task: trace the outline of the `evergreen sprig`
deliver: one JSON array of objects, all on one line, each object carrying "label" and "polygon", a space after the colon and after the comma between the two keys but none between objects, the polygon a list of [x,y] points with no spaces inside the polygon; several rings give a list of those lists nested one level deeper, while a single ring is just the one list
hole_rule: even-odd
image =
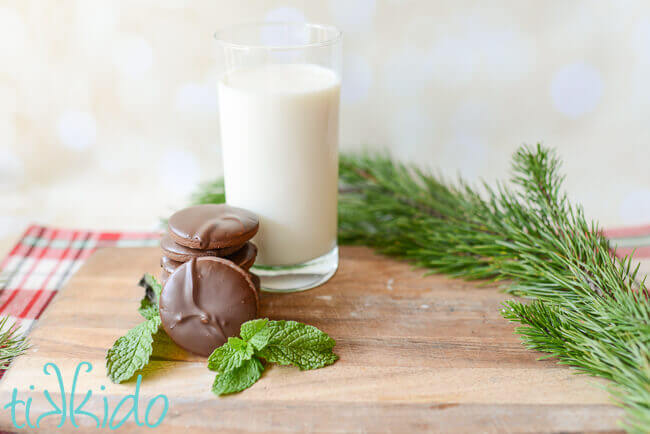
[{"label": "evergreen sprig", "polygon": [[515,301],[507,302],[502,313],[506,319],[523,324],[517,330],[528,347],[543,352],[586,373],[613,381],[612,393],[626,409],[625,427],[630,431],[647,432],[650,427],[650,372],[648,346],[650,342],[650,308],[645,281],[638,281],[638,267],[634,269],[631,258],[618,259],[612,252],[609,243],[596,224],[587,221],[581,208],[570,204],[562,190],[563,176],[559,174],[560,161],[553,151],[539,146],[520,148],[513,156],[513,188],[500,183],[494,188],[484,184],[482,195],[462,181],[455,187],[411,166],[400,164],[381,156],[345,156],[341,162],[341,179],[346,187],[339,203],[341,242],[371,245],[386,254],[408,259],[433,271],[471,279],[507,280],[508,292],[535,299],[530,305]]},{"label": "evergreen sprig", "polygon": [[[399,163],[384,155],[342,155],[340,162],[339,241],[343,244],[368,245],[385,254],[409,260],[433,273],[442,273],[467,279],[488,279],[503,281],[507,292],[533,299],[528,305],[514,300],[506,303],[502,312],[506,319],[523,324],[516,329],[529,349],[545,352],[582,372],[613,381],[610,389],[615,399],[626,411],[624,426],[629,432],[646,432],[650,430],[650,307],[645,279],[641,281],[630,257],[617,258],[596,223],[586,220],[581,207],[570,204],[562,188],[564,178],[559,172],[561,163],[553,150],[538,145],[534,147],[523,146],[514,154],[511,184],[481,185],[482,192],[461,180],[453,185],[414,166]],[[205,187],[194,199],[200,203],[223,201],[223,184],[219,181]]]},{"label": "evergreen sprig", "polygon": [[0,316],[0,372],[8,369],[14,358],[24,353],[29,347],[28,339],[20,332],[18,328],[11,320],[9,316]]},{"label": "evergreen sprig", "polygon": [[[29,343],[24,333],[21,333],[16,323],[8,316],[0,315],[0,371],[7,370],[14,359],[18,356],[22,355],[29,347]],[[6,279],[0,277],[0,289],[4,289],[7,283]]]}]

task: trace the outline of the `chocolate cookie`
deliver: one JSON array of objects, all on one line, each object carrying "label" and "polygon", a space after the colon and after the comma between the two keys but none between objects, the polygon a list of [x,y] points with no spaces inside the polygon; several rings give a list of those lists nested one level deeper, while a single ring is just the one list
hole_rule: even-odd
[{"label": "chocolate cookie", "polygon": [[223,257],[232,254],[241,249],[242,245],[218,249],[212,249],[206,250],[194,249],[183,246],[175,242],[170,235],[166,233],[161,240],[160,246],[165,256],[175,261],[182,262],[186,262],[193,258],[208,256],[212,256]]},{"label": "chocolate cookie", "polygon": [[169,232],[174,241],[183,246],[194,249],[221,249],[234,246],[241,246],[258,232],[259,224],[258,217],[253,213],[244,209],[230,206],[225,204],[204,204],[183,209],[173,214],[168,221]]},{"label": "chocolate cookie", "polygon": [[261,281],[258,275],[257,275],[253,273],[249,272],[249,275],[253,283],[255,288],[258,293],[259,294],[261,290]]},{"label": "chocolate cookie", "polygon": [[[257,253],[257,248],[252,242],[247,242],[246,244],[234,253],[223,257],[226,259],[230,260],[243,269],[247,270],[254,264]],[[170,274],[177,268],[185,262],[175,260],[163,255],[160,262],[162,269]]]},{"label": "chocolate cookie", "polygon": [[160,284],[164,286],[170,275],[170,273],[163,269],[163,271],[162,269],[159,276],[159,280]]},{"label": "chocolate cookie", "polygon": [[184,263],[182,262],[173,260],[168,257],[163,255],[161,258],[160,264],[162,269],[169,274],[173,273],[173,271],[181,265]]},{"label": "chocolate cookie", "polygon": [[203,257],[193,259],[177,268],[170,276],[160,296],[159,309],[164,330],[174,342],[184,349],[203,356],[209,356],[213,350],[226,342],[228,338],[239,334],[241,324],[256,317],[259,307],[259,300],[257,292],[247,272],[238,267],[230,261],[221,258]]},{"label": "chocolate cookie", "polygon": [[240,267],[247,270],[254,264],[257,254],[257,249],[256,245],[251,242],[247,242],[241,249],[234,253],[223,258],[230,260]]}]

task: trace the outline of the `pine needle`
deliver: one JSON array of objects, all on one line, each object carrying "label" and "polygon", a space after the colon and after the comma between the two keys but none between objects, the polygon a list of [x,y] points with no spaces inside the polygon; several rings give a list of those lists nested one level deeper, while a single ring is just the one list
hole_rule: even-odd
[{"label": "pine needle", "polygon": [[[29,344],[27,338],[19,332],[18,328],[12,321],[9,316],[0,316],[0,371],[7,370],[14,358],[24,353],[29,348]],[[0,288],[5,288],[7,282],[4,278],[0,280]]]},{"label": "pine needle", "polygon": [[[535,300],[530,305],[511,300],[505,304],[502,313],[506,319],[522,324],[517,331],[528,348],[543,352],[584,373],[610,380],[612,397],[627,412],[622,426],[630,432],[650,432],[650,315],[649,292],[644,280],[640,280],[630,257],[617,258],[596,223],[587,221],[580,206],[571,205],[562,188],[564,178],[559,172],[561,164],[553,149],[523,146],[514,154],[510,184],[482,185],[483,195],[461,180],[453,185],[411,165],[401,164],[384,155],[342,155],[340,162],[339,238],[340,244],[355,244],[371,246],[383,254],[406,259],[433,272],[468,279],[489,279],[506,282],[506,291]],[[196,203],[224,202],[223,184],[219,181],[205,187],[194,198]]]},{"label": "pine needle", "polygon": [[28,349],[29,345],[26,337],[19,333],[18,328],[13,324],[8,316],[2,316],[0,319],[0,371],[8,369],[14,358],[24,353]]}]

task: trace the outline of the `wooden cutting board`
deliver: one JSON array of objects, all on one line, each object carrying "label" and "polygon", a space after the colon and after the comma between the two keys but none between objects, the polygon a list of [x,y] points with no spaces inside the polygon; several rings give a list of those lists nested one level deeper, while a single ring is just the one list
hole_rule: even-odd
[{"label": "wooden cutting board", "polygon": [[[169,411],[157,431],[176,433],[186,429],[190,432],[292,432],[296,431],[347,432],[554,432],[615,430],[623,411],[609,404],[608,397],[594,378],[574,375],[570,369],[549,360],[537,361],[540,354],[526,350],[513,332],[514,327],[499,315],[500,303],[510,297],[491,287],[438,276],[423,277],[423,270],[413,270],[410,265],[376,255],[366,248],[342,248],[340,269],[332,280],[320,288],[290,295],[262,294],[262,315],[274,319],[293,319],[317,326],[338,341],[335,350],[341,359],[331,367],[302,373],[296,368],[271,366],[250,390],[221,399],[211,394],[210,387],[214,374],[206,369],[205,360],[174,349],[153,361],[145,371],[139,395],[141,414],[152,397],[164,393],[169,399]],[[143,291],[136,284],[144,272],[158,273],[159,251],[154,248],[134,249],[106,249],[96,252],[58,295],[31,333],[32,348],[15,362],[0,384],[0,407],[10,401],[14,387],[20,400],[32,399],[30,415],[34,418],[52,408],[42,395],[48,389],[57,404],[61,399],[56,377],[42,372],[45,364],[53,361],[61,371],[66,396],[70,391],[75,369],[82,360],[92,363],[92,372],[79,374],[75,406],[90,389],[92,394],[84,408],[103,419],[105,401],[111,413],[123,397],[134,392],[136,383],[113,385],[105,376],[104,355],[115,339],[141,320],[136,310]],[[41,428],[50,432],[61,421],[59,415],[42,419]],[[92,431],[95,423],[89,416],[76,417],[82,431]],[[0,429],[13,429],[8,410],[0,410]],[[122,428],[131,432],[150,432],[150,428],[137,426],[132,420]],[[161,400],[150,415],[152,424],[162,408]],[[69,419],[60,430],[73,430]],[[20,423],[24,420],[24,408],[15,419]]]}]

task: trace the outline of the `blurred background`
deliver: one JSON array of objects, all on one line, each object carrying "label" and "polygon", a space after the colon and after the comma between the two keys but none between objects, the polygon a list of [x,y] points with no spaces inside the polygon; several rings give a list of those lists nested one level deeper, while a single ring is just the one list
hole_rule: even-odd
[{"label": "blurred background", "polygon": [[584,205],[587,214],[609,227],[650,222],[650,125],[650,3],[639,1],[537,1],[323,0],[319,1],[43,0],[0,1],[0,249],[5,251],[30,222],[93,229],[153,229],[160,217],[187,203],[188,194],[200,183],[221,175],[217,97],[217,51],[212,36],[217,28],[246,21],[305,21],[337,24],[344,32],[344,70],[341,117],[341,150],[389,148],[395,157],[427,166],[453,177],[458,173],[473,181],[508,177],[510,155],[520,144],[540,142],[556,147],[563,159],[570,197]]}]

